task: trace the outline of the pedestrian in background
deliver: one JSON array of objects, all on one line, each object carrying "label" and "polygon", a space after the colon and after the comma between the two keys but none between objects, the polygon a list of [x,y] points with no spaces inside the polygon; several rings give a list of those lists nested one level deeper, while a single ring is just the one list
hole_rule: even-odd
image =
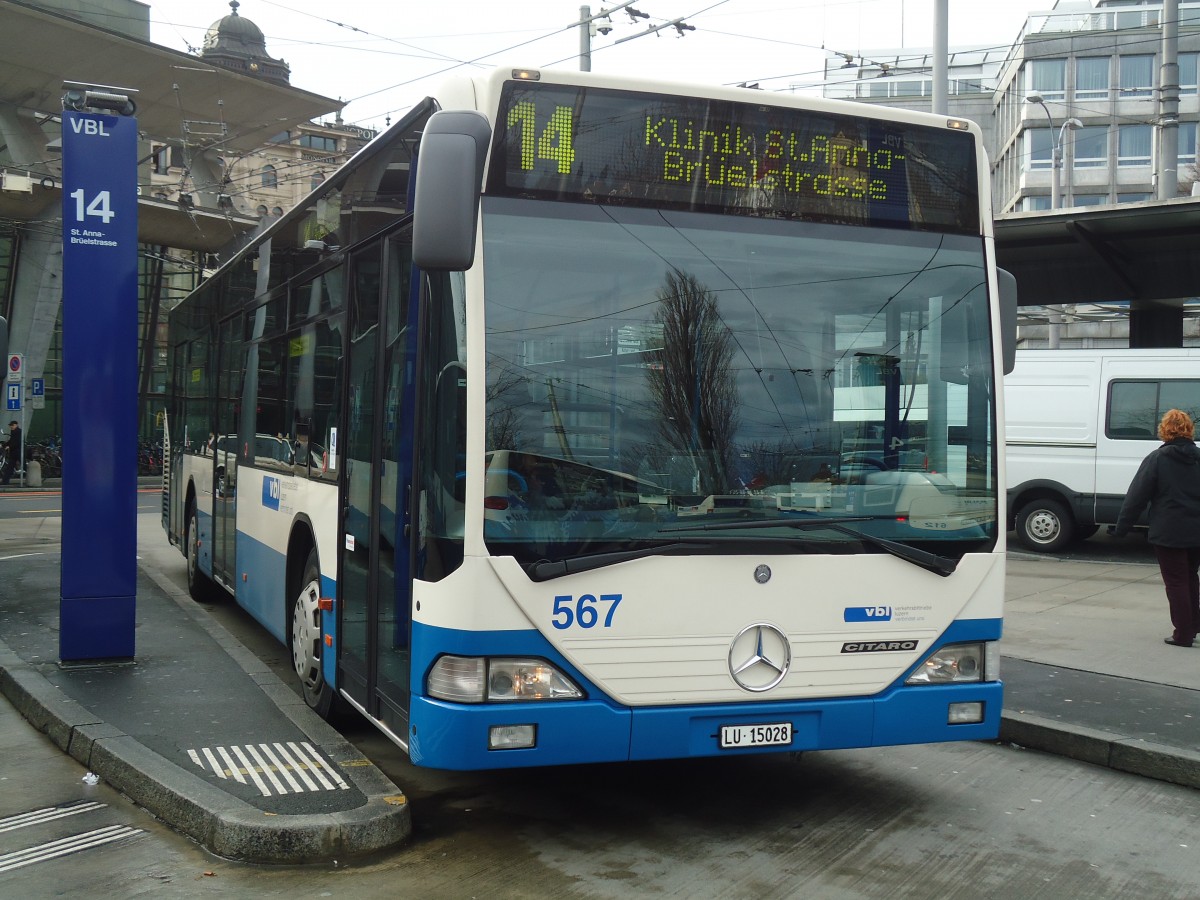
[{"label": "pedestrian in background", "polygon": [[1163,640],[1171,646],[1192,647],[1200,627],[1200,450],[1194,445],[1194,424],[1189,415],[1177,409],[1171,409],[1164,414],[1158,428],[1158,438],[1164,442],[1144,459],[1128,490],[1113,533],[1117,538],[1126,535],[1149,505],[1148,540],[1154,547],[1169,605],[1173,634]]},{"label": "pedestrian in background", "polygon": [[22,431],[17,420],[12,420],[9,424],[9,437],[5,450],[5,456],[0,483],[8,485],[13,475],[19,472],[22,468],[23,449],[22,444]]}]

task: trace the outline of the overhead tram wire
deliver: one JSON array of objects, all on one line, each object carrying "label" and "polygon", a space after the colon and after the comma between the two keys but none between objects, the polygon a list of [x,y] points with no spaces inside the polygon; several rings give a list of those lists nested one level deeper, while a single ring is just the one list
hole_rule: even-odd
[{"label": "overhead tram wire", "polygon": [[[495,55],[549,38],[562,31],[577,27],[578,23],[571,24],[523,42],[483,54],[461,63],[351,98],[345,101],[348,104],[390,90],[407,85],[451,71],[461,65],[475,65]],[[724,32],[717,32],[705,29],[711,33],[723,34],[729,36],[760,40],[817,50],[844,57],[848,54],[823,47],[818,47],[800,42],[788,42]],[[776,81],[788,78],[823,75],[825,69],[808,72],[798,72],[754,78],[741,79],[731,84],[753,81]],[[1142,43],[1156,45],[1161,41],[1156,37],[1151,36],[1142,40],[1131,42],[1113,42],[1109,49],[1124,48]],[[390,109],[384,113],[360,117],[356,117],[355,121],[373,121],[381,115],[389,115],[400,112],[409,107]],[[987,47],[970,47],[972,51],[1006,50],[1012,46],[1007,42],[1003,44]],[[838,83],[823,79],[806,85],[801,85],[802,89],[822,87]],[[880,65],[879,61],[857,54],[849,54],[850,57],[859,59],[865,64]],[[542,65],[548,67],[573,59],[574,55]],[[730,1],[721,0],[721,2],[697,12],[693,17]],[[928,51],[908,57],[914,61],[928,57]],[[928,74],[932,71],[930,67],[924,67],[920,70],[914,70],[911,74]],[[615,45],[609,45],[593,48],[593,53],[604,51]],[[1130,122],[1146,124],[1140,120],[1130,117]],[[684,16],[685,19],[693,16]]]},{"label": "overhead tram wire", "polygon": [[[378,94],[444,74],[467,65],[476,65],[493,56],[526,46],[547,39],[576,26],[572,24],[554,30],[523,42],[483,54],[448,67],[403,81],[398,83],[353,97],[345,101],[346,105]],[[401,111],[398,109],[388,110],[387,114]]]},{"label": "overhead tram wire", "polygon": [[[373,32],[319,15],[296,9],[290,6],[270,0],[259,0],[265,4],[299,15],[316,19],[349,31],[392,43],[425,53],[431,54],[430,58],[440,58],[447,61],[463,64],[464,60],[435,51],[430,51],[402,40]],[[322,42],[307,42],[319,46]]]},{"label": "overhead tram wire", "polygon": [[[576,21],[532,39],[504,48],[480,55],[447,68],[354,97],[346,101],[347,104],[390,90],[407,85],[448,72],[463,65],[475,65],[493,56],[526,46],[578,27],[580,23]],[[718,1],[692,14],[680,17],[680,21],[695,17],[732,1],[730,0],[716,0]],[[388,115],[400,110],[388,110]],[[549,63],[545,66],[555,65],[558,63]]]},{"label": "overhead tram wire", "polygon": [[[1144,49],[1155,49],[1161,45],[1161,34],[1148,33],[1145,37],[1134,40],[1118,40],[1114,38],[1110,43],[1088,48],[1088,55],[1101,55],[1131,48],[1138,48],[1142,45],[1149,45]],[[763,38],[726,32],[718,32],[727,36],[789,44],[810,49],[820,49],[832,55],[861,60],[865,64],[879,66],[884,62],[859,54],[848,54],[823,46],[819,48],[798,42],[784,42],[769,38]],[[802,72],[743,79],[733,83],[760,81],[769,81],[823,74],[824,70],[814,72]],[[1003,44],[983,46],[970,45],[964,49],[971,52],[1008,51],[1012,46],[1011,41]],[[927,58],[932,54],[930,49],[909,56],[903,55],[896,57],[896,62],[888,61],[889,65],[903,65],[905,61],[914,61]],[[919,68],[905,69],[905,74],[932,74],[932,67],[924,66]],[[838,83],[822,80],[802,87],[818,88]],[[1130,117],[1130,122],[1134,124],[1146,124]],[[1015,91],[1015,86],[1007,89],[1005,93]],[[1088,32],[1093,35],[1106,32]],[[1117,34],[1114,30],[1108,34]]]},{"label": "overhead tram wire", "polygon": [[[540,37],[491,52],[475,60],[460,60],[442,53],[425,49],[412,44],[362,29],[355,26],[305,12],[277,3],[270,3],[284,10],[324,21],[335,26],[407,47],[428,55],[416,58],[440,59],[450,61],[455,64],[444,69],[384,88],[343,101],[344,105],[373,95],[447,72],[464,65],[472,65],[489,56],[504,52],[553,35],[556,31]],[[273,40],[291,44],[304,44],[311,46],[328,47],[338,49],[350,49],[333,43],[316,41],[303,42],[295,39],[274,37]],[[377,120],[378,116],[356,117],[355,122],[365,122]],[[191,52],[196,52],[190,42],[180,36]],[[402,110],[392,109],[381,115],[388,115]],[[171,23],[161,22],[166,25]]]},{"label": "overhead tram wire", "polygon": [[[452,70],[463,65],[474,65],[495,55],[548,38],[565,30],[576,27],[576,22],[535,38],[481,55],[469,60],[457,60],[453,66],[400,82],[393,85],[353,97],[346,101],[347,104],[390,90],[408,85]],[[269,4],[288,11],[318,19],[354,32],[363,34],[433,54],[435,58],[456,59],[434,51],[427,51],[413,44],[363,29],[356,26],[301,11],[280,3],[264,0]],[[799,42],[784,42],[769,38],[759,38],[727,32],[718,32],[713,29],[705,29],[711,33],[781,43],[790,43],[795,46],[821,50],[843,56],[848,55],[823,47],[819,48]],[[781,79],[823,74],[823,71],[802,72],[743,79],[730,84],[750,82],[776,81]],[[1142,40],[1115,42],[1107,48],[1094,48],[1098,50],[1108,49],[1115,50],[1118,46],[1123,49],[1143,43],[1156,46],[1161,42],[1159,37],[1151,35]],[[683,18],[690,18],[709,11],[730,1],[722,0]],[[1011,47],[1011,42],[984,48],[972,47],[973,50],[1005,50]],[[828,85],[830,82],[823,80],[802,86],[801,89],[818,88]],[[864,63],[879,64],[877,62],[857,54],[849,54],[853,58],[860,58]],[[372,121],[380,116],[369,116],[355,117],[355,122]],[[387,111],[382,115],[389,115],[400,112],[409,107],[399,107]],[[338,45],[321,42],[307,42],[311,45],[337,47]],[[1130,123],[1147,124],[1141,120],[1130,117],[1126,117]],[[567,57],[561,60],[543,65],[554,65],[573,57]],[[929,54],[913,55],[914,61]],[[608,48],[608,46],[595,48],[594,53]],[[927,66],[924,71],[929,71]]]},{"label": "overhead tram wire", "polygon": [[[711,10],[730,2],[730,0],[717,0],[719,1],[694,13],[685,15],[669,20],[660,17],[656,17],[661,24],[649,28],[641,33],[622,38],[606,45],[592,49],[591,53],[611,49],[621,43],[654,34],[671,27],[675,27],[678,31],[680,37],[684,36],[685,31],[695,31],[695,26],[686,24],[686,20],[695,18]],[[572,55],[552,62],[544,63],[543,67],[548,68],[576,58],[577,54]],[[643,13],[639,15],[648,20],[653,18]],[[578,27],[582,22],[575,22],[570,28]],[[618,7],[607,11],[614,12],[623,7]]]},{"label": "overhead tram wire", "polygon": [[[383,88],[350,98],[344,102],[348,105],[353,102],[448,72],[464,65],[475,65],[492,56],[535,43],[577,26],[577,22],[563,27],[531,39],[475,57],[469,60],[455,61],[454,65]],[[270,3],[280,8],[319,19],[355,32],[365,34],[415,49],[423,49],[411,44],[361,29],[357,27],[300,11],[279,3]],[[768,38],[764,38],[706,29],[708,31],[729,36],[780,43],[811,49],[820,49],[835,55],[846,57],[846,53],[835,51],[825,47],[818,47],[800,42],[786,42]],[[749,82],[777,81],[782,79],[825,74],[823,69],[819,71],[802,72],[743,79],[729,84]],[[1125,48],[1144,43],[1156,46],[1161,42],[1158,36],[1149,36],[1137,41],[1115,41],[1107,47],[1096,48],[1097,50]],[[1129,124],[1153,124],[1156,119],[1152,115],[1148,120],[1129,116],[1112,117],[1114,121],[1121,120]],[[989,47],[970,47],[972,51],[1005,50],[1011,47],[1011,43]],[[838,83],[822,80],[805,85],[801,85],[801,89],[818,88]],[[730,0],[723,0],[684,18],[690,18],[725,4]],[[865,64],[880,65],[878,61],[860,55],[850,54],[851,58],[858,58]],[[379,118],[379,114],[359,117],[355,117],[354,122],[374,121]],[[932,71],[928,66],[918,70],[913,70],[910,74],[928,74]],[[389,115],[403,111],[410,107],[399,107],[382,114]],[[928,57],[928,52],[911,56],[912,61]],[[542,64],[546,66],[554,65],[574,57],[567,57],[559,61]],[[614,45],[608,45],[596,48],[592,51],[597,53]],[[427,51],[449,60],[455,59],[433,51]],[[319,42],[310,42],[317,46],[338,46]],[[1016,87],[1009,87],[1005,92],[1012,92]]]}]

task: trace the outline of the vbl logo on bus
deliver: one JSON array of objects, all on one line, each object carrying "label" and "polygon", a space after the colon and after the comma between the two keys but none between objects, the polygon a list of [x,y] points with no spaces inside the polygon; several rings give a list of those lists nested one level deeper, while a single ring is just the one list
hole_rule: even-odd
[{"label": "vbl logo on bus", "polygon": [[262,503],[264,507],[275,510],[280,510],[281,490],[281,484],[280,479],[268,476],[263,478],[262,497]]},{"label": "vbl logo on bus", "polygon": [[893,608],[889,606],[868,606],[866,607],[849,607],[844,609],[844,622],[857,622],[892,621]]}]

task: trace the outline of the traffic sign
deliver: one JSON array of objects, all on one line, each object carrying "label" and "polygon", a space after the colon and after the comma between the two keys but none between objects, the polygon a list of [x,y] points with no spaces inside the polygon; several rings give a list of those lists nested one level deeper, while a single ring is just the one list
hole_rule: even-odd
[{"label": "traffic sign", "polygon": [[23,354],[14,353],[9,355],[6,368],[7,374],[7,383],[13,383],[22,382],[24,377]]},{"label": "traffic sign", "polygon": [[29,404],[31,409],[45,409],[44,382],[44,378],[33,378],[29,380],[30,386],[30,391]]},{"label": "traffic sign", "polygon": [[22,409],[22,383],[11,383],[7,385],[7,410],[12,411],[18,411]]}]

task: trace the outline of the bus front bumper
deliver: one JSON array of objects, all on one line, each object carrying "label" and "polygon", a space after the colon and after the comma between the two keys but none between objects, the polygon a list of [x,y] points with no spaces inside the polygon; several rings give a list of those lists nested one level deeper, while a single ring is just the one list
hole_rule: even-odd
[{"label": "bus front bumper", "polygon": [[[768,752],[793,752],[971,740],[994,740],[999,732],[1004,683],[998,681],[971,684],[902,686],[873,697],[829,700],[640,708],[624,708],[596,700],[464,705],[414,695],[410,711],[409,750],[412,763],[433,768],[464,770],[718,756]],[[790,725],[790,741],[762,746],[722,748],[720,737],[723,726]],[[979,722],[952,723],[952,710],[974,709],[978,703]],[[531,746],[492,749],[497,741],[506,742],[512,734],[528,736]]]}]

